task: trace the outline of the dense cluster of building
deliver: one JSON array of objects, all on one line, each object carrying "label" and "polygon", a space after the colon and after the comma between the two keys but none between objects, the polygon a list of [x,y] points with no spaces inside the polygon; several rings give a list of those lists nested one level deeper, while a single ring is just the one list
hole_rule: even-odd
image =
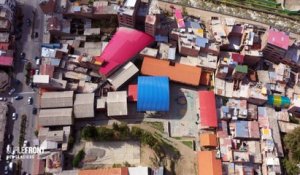
[{"label": "dense cluster of building", "polygon": [[[205,86],[213,91],[199,91],[199,146],[197,150],[199,167],[198,171],[199,175],[236,174],[282,174],[280,160],[284,155],[280,134],[289,132],[298,125],[289,123],[289,113],[299,116],[300,101],[298,97],[300,93],[298,74],[300,63],[300,43],[284,32],[241,22],[232,18],[212,17],[208,22],[194,17],[183,16],[180,9],[172,8],[171,16],[167,15],[158,8],[155,0],[150,3],[146,3],[139,0],[125,0],[118,3],[113,1],[96,1],[92,3],[83,0],[72,3],[68,1],[45,0],[39,4],[45,15],[45,28],[41,53],[42,61],[39,74],[33,75],[33,83],[39,87],[41,96],[38,118],[40,129],[38,137],[43,148],[51,153],[42,160],[37,161],[38,167],[45,166],[44,172],[57,173],[62,171],[62,153],[68,149],[68,140],[72,125],[83,118],[94,118],[99,113],[104,113],[108,116],[125,116],[129,114],[128,103],[136,103],[136,111],[140,112],[151,111],[168,112],[170,108],[170,81],[196,87]],[[90,174],[94,171],[113,171],[117,174],[134,174],[134,168],[125,169],[85,170],[74,171],[73,174]],[[116,31],[100,25],[99,21],[107,22],[116,18],[120,27]],[[147,175],[148,171],[139,170],[139,175]],[[217,105],[216,99],[221,99],[223,106]],[[40,174],[41,169],[37,168],[36,174]],[[140,73],[136,81],[132,79]],[[279,111],[278,108],[289,108]],[[164,174],[158,170],[156,174]]]},{"label": "dense cluster of building", "polygon": [[14,65],[15,47],[15,41],[21,37],[19,36],[22,32],[17,30],[16,27],[20,23],[15,23],[15,19],[21,15],[17,13],[16,12],[16,1],[14,0],[1,0],[0,3],[0,58],[0,69],[1,67],[0,76],[0,91],[3,92],[7,90],[10,86],[10,76],[12,69]]}]

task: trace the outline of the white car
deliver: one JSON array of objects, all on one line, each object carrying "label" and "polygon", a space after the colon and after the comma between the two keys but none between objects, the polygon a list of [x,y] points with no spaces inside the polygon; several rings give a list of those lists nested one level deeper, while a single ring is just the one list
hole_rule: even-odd
[{"label": "white car", "polygon": [[35,71],[35,75],[38,75],[39,73],[39,69],[36,69]]},{"label": "white car", "polygon": [[12,152],[12,145],[8,144],[6,148],[6,153],[9,154]]},{"label": "white car", "polygon": [[12,115],[12,119],[15,120],[17,119],[18,115],[15,111]]},{"label": "white car", "polygon": [[7,164],[4,168],[4,174],[8,174],[8,167]]},{"label": "white car", "polygon": [[12,171],[14,167],[14,163],[12,162],[10,162],[8,166],[9,170],[11,170]]},{"label": "white car", "polygon": [[11,95],[14,93],[16,89],[14,88],[12,88],[9,92],[8,94]]},{"label": "white car", "polygon": [[17,151],[15,150],[12,151],[12,157],[11,155],[12,159],[15,159],[17,154]]},{"label": "white car", "polygon": [[29,143],[28,140],[24,140],[23,145],[23,147],[27,147]]},{"label": "white car", "polygon": [[40,65],[41,64],[41,60],[42,59],[38,58],[36,60],[36,65]]},{"label": "white car", "polygon": [[7,101],[7,98],[5,97],[0,97],[0,101]]},{"label": "white car", "polygon": [[32,105],[33,101],[33,98],[32,97],[28,97],[28,105]]}]

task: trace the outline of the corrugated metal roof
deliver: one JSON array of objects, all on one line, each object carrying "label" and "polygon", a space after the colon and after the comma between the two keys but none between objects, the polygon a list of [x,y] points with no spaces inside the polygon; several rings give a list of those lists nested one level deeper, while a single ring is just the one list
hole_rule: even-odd
[{"label": "corrugated metal roof", "polygon": [[237,121],[236,122],[235,133],[235,137],[240,138],[248,138],[249,136],[249,128],[248,123],[247,121],[243,121],[239,120]]},{"label": "corrugated metal roof", "polygon": [[127,103],[127,92],[125,91],[117,91],[115,92],[108,92],[107,99],[107,115],[110,116],[121,116],[126,115],[128,114]]},{"label": "corrugated metal roof", "polygon": [[165,60],[161,60],[148,57],[145,57],[142,64],[141,73],[145,75],[158,76],[167,76],[171,79],[170,80],[190,85],[198,86],[200,82],[201,72],[201,68],[177,63],[173,64],[175,65],[170,65],[170,62]]},{"label": "corrugated metal roof", "polygon": [[200,108],[199,106],[200,112],[200,121],[201,127],[207,128],[205,127],[211,127],[216,128],[217,126],[217,120],[216,103],[215,96],[214,92],[210,91],[199,91],[199,100]]},{"label": "corrugated metal roof", "polygon": [[86,118],[93,117],[95,116],[94,111],[94,101],[95,101],[94,97],[94,93],[86,93],[82,94],[76,94],[75,100],[74,103],[74,114],[75,118]]},{"label": "corrugated metal roof", "polygon": [[44,92],[41,97],[41,101],[40,106],[42,108],[55,108],[68,107],[72,107],[73,105],[73,98],[74,92],[72,91],[63,91],[61,92]]},{"label": "corrugated metal roof", "polygon": [[139,70],[132,62],[128,62],[127,64],[114,73],[110,76],[109,75],[108,81],[112,84],[114,89],[116,90],[120,87],[127,81],[136,74]]},{"label": "corrugated metal roof", "polygon": [[168,77],[150,76],[151,77],[139,76],[138,79],[138,95],[137,110],[140,111],[169,111],[170,103],[170,98],[169,81]]},{"label": "corrugated metal roof", "polygon": [[217,140],[217,138],[215,134],[203,133],[204,134],[200,134],[200,145],[205,147],[206,146],[216,147],[218,145]]},{"label": "corrugated metal roof", "polygon": [[207,38],[197,37],[196,40],[196,44],[197,46],[205,48],[206,44],[208,43],[208,39]]},{"label": "corrugated metal roof", "polygon": [[72,109],[73,108],[62,108],[58,109],[44,109],[40,110],[39,115],[39,125],[42,126],[56,126],[67,125],[71,125],[73,124]]},{"label": "corrugated metal roof", "polygon": [[79,175],[129,175],[127,166],[122,168],[105,168],[101,169],[85,170],[79,170]]},{"label": "corrugated metal roof", "polygon": [[129,85],[128,88],[128,100],[131,101],[137,101],[137,85],[135,84],[131,84],[133,85]]},{"label": "corrugated metal roof", "polygon": [[154,41],[154,38],[151,36],[142,32],[136,30],[123,27],[120,27],[115,34],[106,47],[102,54],[98,57],[96,59],[101,62],[101,61],[105,61],[104,65],[99,69],[99,73],[103,74],[107,76],[108,75],[120,66],[129,60],[143,49],[149,44]]},{"label": "corrugated metal roof", "polygon": [[216,151],[199,151],[198,154],[198,175],[222,175],[222,164],[220,159],[216,159]]},{"label": "corrugated metal roof", "polygon": [[268,32],[268,43],[283,49],[287,50],[289,45],[289,37],[286,33],[274,30],[275,29],[269,29]]}]

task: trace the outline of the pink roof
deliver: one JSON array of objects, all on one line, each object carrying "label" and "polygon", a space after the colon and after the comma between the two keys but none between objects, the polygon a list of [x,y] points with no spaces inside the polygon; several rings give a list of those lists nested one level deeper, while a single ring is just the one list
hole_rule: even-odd
[{"label": "pink roof", "polygon": [[199,106],[200,114],[200,121],[201,127],[208,128],[212,127],[213,128],[217,128],[218,125],[217,120],[216,103],[215,96],[214,92],[210,91],[200,91],[198,92],[199,98],[199,102],[200,108]]},{"label": "pink roof", "polygon": [[242,55],[238,53],[232,53],[232,59],[236,62],[240,63],[240,64],[244,62],[244,55]]},{"label": "pink roof", "polygon": [[268,32],[268,43],[283,49],[287,50],[289,45],[289,37],[286,33],[278,31],[271,29],[269,29]]},{"label": "pink roof", "polygon": [[145,33],[133,29],[122,27],[120,27],[115,34],[111,40],[105,48],[102,54],[95,59],[98,61],[104,61],[104,63],[101,68],[100,66],[99,72],[100,74],[104,74],[106,76],[113,72],[115,70],[120,66],[128,61],[148,45],[155,40],[154,39],[153,37]]},{"label": "pink roof", "polygon": [[12,66],[13,64],[13,57],[7,56],[0,56],[0,65],[3,66]]},{"label": "pink roof", "polygon": [[175,16],[177,23],[178,27],[181,28],[185,27],[185,24],[183,18],[182,13],[180,9],[176,9],[175,12]]}]

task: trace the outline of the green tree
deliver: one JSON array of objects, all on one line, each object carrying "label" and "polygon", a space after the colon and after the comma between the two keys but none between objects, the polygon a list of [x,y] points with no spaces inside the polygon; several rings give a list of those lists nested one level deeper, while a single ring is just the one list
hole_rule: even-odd
[{"label": "green tree", "polygon": [[283,164],[288,175],[298,175],[300,172],[300,168],[296,165],[300,163],[300,127],[298,127],[291,132],[284,136],[284,144],[289,154],[289,159],[287,159],[287,158],[283,160]]},{"label": "green tree", "polygon": [[105,127],[101,127],[97,128],[98,135],[97,136],[97,140],[100,141],[106,141],[113,140],[114,136],[114,134],[113,130]]},{"label": "green tree", "polygon": [[131,133],[132,137],[136,139],[140,139],[141,138],[143,134],[143,130],[141,128],[133,126],[131,129]]},{"label": "green tree", "polygon": [[285,168],[287,174],[292,175],[298,175],[300,172],[299,168],[296,163],[287,159],[284,159],[283,162],[283,164]]},{"label": "green tree", "polygon": [[82,161],[85,155],[85,153],[83,149],[81,149],[77,154],[73,160],[72,163],[73,167],[79,167],[80,162]]},{"label": "green tree", "polygon": [[291,158],[295,161],[299,163],[300,161],[300,127],[298,127],[291,132],[287,134],[284,138],[284,142],[286,147],[290,153],[291,154]]},{"label": "green tree", "polygon": [[91,141],[89,140],[93,140],[98,137],[98,135],[97,128],[94,126],[87,126],[83,128],[81,132],[81,137],[86,140]]}]

